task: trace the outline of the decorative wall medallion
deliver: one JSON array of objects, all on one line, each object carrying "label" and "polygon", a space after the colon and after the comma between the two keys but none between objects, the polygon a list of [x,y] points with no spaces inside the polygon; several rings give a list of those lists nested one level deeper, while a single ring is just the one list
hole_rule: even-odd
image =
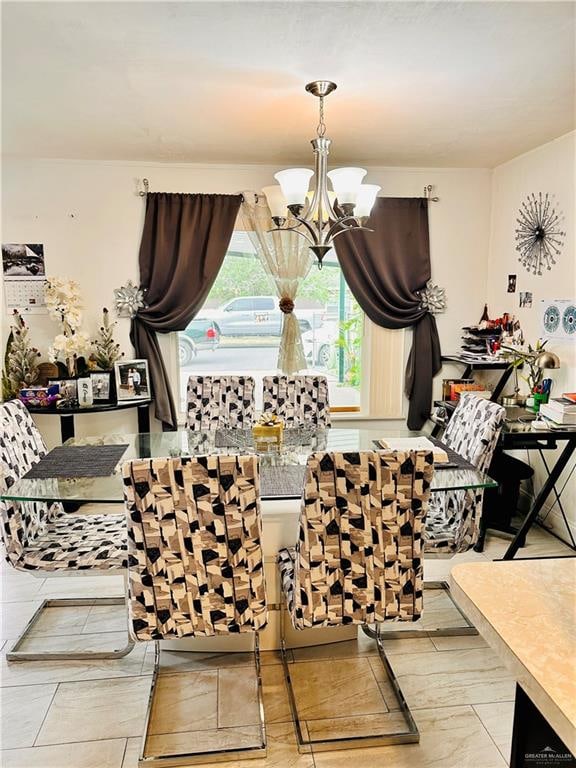
[{"label": "decorative wall medallion", "polygon": [[552,304],[545,309],[543,321],[545,331],[549,334],[554,334],[558,330],[560,323],[560,311],[556,305]]},{"label": "decorative wall medallion", "polygon": [[143,290],[134,284],[129,279],[126,285],[114,290],[114,298],[116,311],[119,317],[134,318],[139,310],[145,306]]},{"label": "decorative wall medallion", "polygon": [[576,306],[572,305],[568,305],[564,311],[562,317],[562,322],[563,328],[566,334],[570,336],[574,335],[576,332]]},{"label": "decorative wall medallion", "polygon": [[440,287],[429,280],[424,289],[419,292],[420,298],[420,306],[432,314],[436,314],[443,313],[447,307],[446,293],[445,289]]},{"label": "decorative wall medallion", "polygon": [[556,263],[555,257],[559,256],[563,247],[566,233],[562,229],[563,215],[555,207],[551,196],[547,193],[543,196],[540,191],[537,196],[533,193],[528,195],[518,211],[517,226],[515,231],[516,249],[519,254],[519,260],[526,269],[534,274],[541,275],[543,266],[549,271],[552,265]]}]

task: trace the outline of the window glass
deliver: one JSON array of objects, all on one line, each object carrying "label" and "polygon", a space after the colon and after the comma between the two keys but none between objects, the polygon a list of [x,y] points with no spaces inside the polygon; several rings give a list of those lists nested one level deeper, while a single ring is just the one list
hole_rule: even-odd
[{"label": "window glass", "polygon": [[[181,409],[185,410],[187,376],[192,374],[243,373],[252,375],[256,380],[256,407],[261,408],[262,379],[264,375],[277,372],[278,351],[283,318],[272,281],[265,271],[246,232],[235,232],[220,272],[203,307],[185,330],[179,333],[180,389]],[[309,372],[326,375],[329,382],[331,406],[356,409],[360,406],[361,350],[363,331],[363,314],[349,291],[334,253],[329,252],[320,271],[314,264],[300,288],[296,301],[296,312],[300,325]]]}]

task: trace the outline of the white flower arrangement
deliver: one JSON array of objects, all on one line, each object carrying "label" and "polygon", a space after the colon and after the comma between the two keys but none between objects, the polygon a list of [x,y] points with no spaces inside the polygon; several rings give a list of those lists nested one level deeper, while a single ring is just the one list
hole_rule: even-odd
[{"label": "white flower arrangement", "polygon": [[60,322],[62,332],[56,336],[53,343],[48,350],[49,358],[52,362],[65,361],[70,375],[74,375],[76,371],[76,361],[78,357],[86,355],[89,351],[92,343],[88,335],[80,329],[82,321],[82,310],[83,306],[78,282],[69,279],[49,277],[46,282],[45,293],[46,305],[51,318]]}]

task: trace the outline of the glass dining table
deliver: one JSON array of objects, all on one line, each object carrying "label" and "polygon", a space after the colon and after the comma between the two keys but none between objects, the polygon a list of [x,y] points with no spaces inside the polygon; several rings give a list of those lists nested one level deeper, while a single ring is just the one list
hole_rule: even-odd
[{"label": "glass dining table", "polygon": [[[296,428],[284,430],[282,445],[255,443],[250,430],[220,429],[208,432],[188,431],[118,434],[71,438],[65,443],[65,447],[112,445],[126,445],[122,458],[111,473],[101,477],[77,477],[72,470],[70,476],[46,477],[40,479],[22,478],[2,493],[3,500],[28,501],[111,504],[123,502],[121,465],[124,461],[137,458],[172,457],[224,453],[257,453],[260,457],[263,501],[286,501],[300,498],[305,466],[308,456],[315,451],[335,451],[350,452],[376,449],[378,440],[418,435],[406,430],[386,430],[337,428],[325,429]],[[431,489],[434,493],[460,489],[480,489],[498,485],[488,475],[471,467],[450,465],[436,467]],[[73,466],[73,451],[69,459]]]}]

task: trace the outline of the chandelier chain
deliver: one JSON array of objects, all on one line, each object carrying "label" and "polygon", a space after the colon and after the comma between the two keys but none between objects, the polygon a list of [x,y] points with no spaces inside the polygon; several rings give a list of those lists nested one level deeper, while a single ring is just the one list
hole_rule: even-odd
[{"label": "chandelier chain", "polygon": [[317,128],[317,136],[320,138],[324,138],[326,131],[326,126],[324,120],[324,97],[320,95],[319,100],[319,122]]}]

